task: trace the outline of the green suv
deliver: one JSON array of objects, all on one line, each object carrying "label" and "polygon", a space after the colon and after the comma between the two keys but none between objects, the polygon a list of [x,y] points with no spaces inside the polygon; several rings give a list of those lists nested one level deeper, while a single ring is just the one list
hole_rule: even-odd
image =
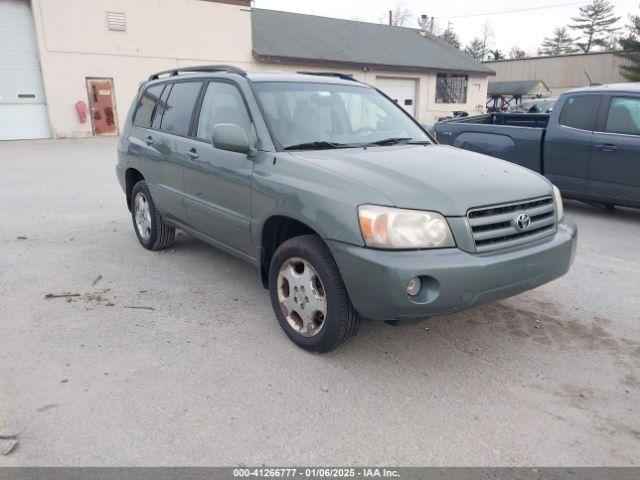
[{"label": "green suv", "polygon": [[117,174],[133,219],[134,230],[142,246],[153,251],[172,246],[176,227],[257,267],[278,321],[291,340],[304,349],[321,353],[333,350],[354,336],[362,319],[397,321],[451,313],[486,302],[511,296],[558,278],[570,269],[576,246],[576,225],[563,216],[562,200],[557,189],[545,178],[527,169],[480,154],[437,144],[409,114],[378,90],[342,75],[303,75],[249,74],[230,66],[203,66],[177,69],[152,75],[141,87],[119,139]]}]

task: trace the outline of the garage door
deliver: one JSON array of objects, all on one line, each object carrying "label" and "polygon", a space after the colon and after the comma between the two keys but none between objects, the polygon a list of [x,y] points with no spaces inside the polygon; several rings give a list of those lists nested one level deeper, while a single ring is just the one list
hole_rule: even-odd
[{"label": "garage door", "polygon": [[405,109],[410,114],[415,117],[416,82],[414,79],[392,78],[377,78],[376,83],[377,88],[382,91]]},{"label": "garage door", "polygon": [[29,3],[25,0],[0,0],[0,140],[44,138],[50,138],[50,132],[41,71],[39,62],[34,23]]}]

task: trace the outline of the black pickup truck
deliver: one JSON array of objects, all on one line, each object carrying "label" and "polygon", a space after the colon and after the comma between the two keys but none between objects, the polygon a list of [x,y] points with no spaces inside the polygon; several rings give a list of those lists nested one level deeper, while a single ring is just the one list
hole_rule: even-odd
[{"label": "black pickup truck", "polygon": [[434,126],[438,142],[497,157],[526,167],[544,175],[561,190],[565,196],[612,205],[620,205],[640,207],[640,82],[583,88],[569,91],[560,96],[551,114],[519,114],[497,113],[440,122]]}]

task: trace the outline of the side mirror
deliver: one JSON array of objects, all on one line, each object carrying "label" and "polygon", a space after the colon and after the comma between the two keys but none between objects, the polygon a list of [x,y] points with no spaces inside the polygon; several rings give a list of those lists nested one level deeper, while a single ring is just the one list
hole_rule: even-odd
[{"label": "side mirror", "polygon": [[237,124],[219,123],[214,126],[212,137],[212,143],[214,147],[222,150],[235,152],[248,155],[251,151],[247,134],[243,128]]}]

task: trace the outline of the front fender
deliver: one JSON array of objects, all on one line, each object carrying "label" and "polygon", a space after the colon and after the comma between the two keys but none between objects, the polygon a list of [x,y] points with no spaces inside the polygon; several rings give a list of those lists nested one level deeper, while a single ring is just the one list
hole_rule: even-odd
[{"label": "front fender", "polygon": [[267,220],[276,215],[292,218],[306,225],[317,233],[323,240],[334,240],[355,245],[363,245],[357,217],[357,207],[363,203],[392,204],[390,200],[378,192],[349,178],[296,157],[287,152],[281,152],[276,154],[263,152],[256,160],[252,182],[252,239],[258,255],[262,241],[262,230]]}]

